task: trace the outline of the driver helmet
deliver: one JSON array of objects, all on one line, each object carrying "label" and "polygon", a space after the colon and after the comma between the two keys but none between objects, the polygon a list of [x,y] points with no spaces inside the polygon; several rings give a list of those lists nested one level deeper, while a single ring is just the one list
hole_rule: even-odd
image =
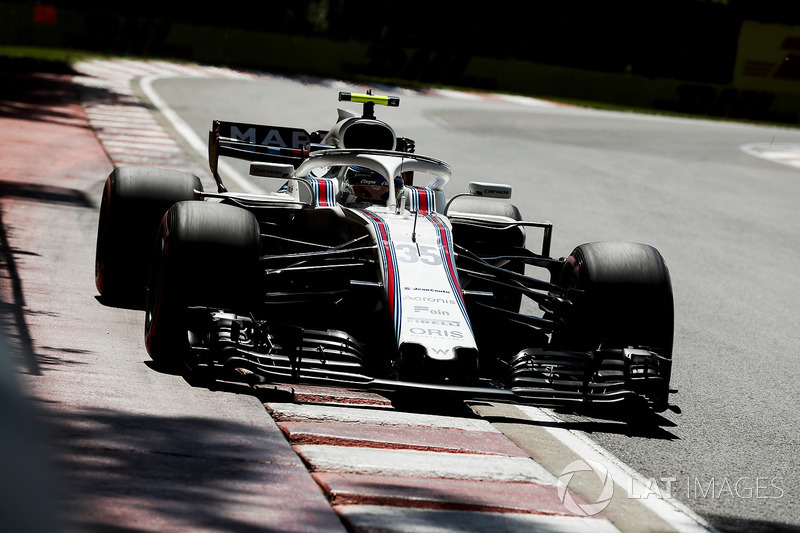
[{"label": "driver helmet", "polygon": [[[346,203],[355,202],[386,203],[388,199],[390,190],[388,180],[377,172],[367,168],[351,165],[346,170],[344,176],[342,185],[344,194],[343,199]],[[403,179],[399,176],[395,178],[395,188],[398,198],[403,190]]]}]

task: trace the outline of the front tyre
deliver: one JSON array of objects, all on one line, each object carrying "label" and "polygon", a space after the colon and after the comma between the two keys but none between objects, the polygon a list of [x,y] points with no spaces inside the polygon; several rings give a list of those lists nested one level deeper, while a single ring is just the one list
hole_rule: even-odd
[{"label": "front tyre", "polygon": [[552,344],[558,349],[581,351],[603,348],[645,348],[666,359],[659,362],[658,373],[665,381],[655,390],[643,391],[653,403],[656,410],[666,409],[673,348],[674,306],[670,275],[663,257],[653,246],[623,242],[597,242],[578,246],[565,261],[559,284],[568,289],[573,289],[570,295],[573,305],[571,312],[564,319],[564,329],[553,335]]},{"label": "front tyre", "polygon": [[152,360],[171,366],[181,362],[188,353],[189,306],[199,306],[227,310],[248,310],[257,304],[261,293],[258,272],[258,261],[261,245],[259,224],[251,212],[233,206],[204,202],[181,202],[172,206],[163,218],[158,234],[157,247],[148,283],[145,324],[145,343]]}]

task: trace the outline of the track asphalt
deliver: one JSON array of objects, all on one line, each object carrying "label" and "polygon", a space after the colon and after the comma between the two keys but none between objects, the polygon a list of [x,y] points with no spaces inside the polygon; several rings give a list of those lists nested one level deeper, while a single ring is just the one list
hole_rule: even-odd
[{"label": "track asphalt", "polygon": [[[103,181],[114,165],[121,162],[179,166],[191,164],[168,136],[145,133],[153,116],[127,88],[83,83],[80,98],[70,74],[2,75],[0,81],[0,226],[2,324],[8,346],[4,364],[11,361],[19,383],[3,383],[3,394],[13,398],[18,385],[28,402],[14,411],[1,431],[5,477],[0,518],[3,530],[138,531],[567,531],[669,530],[669,526],[651,517],[635,525],[629,517],[576,516],[564,507],[565,493],[577,505],[585,503],[573,491],[558,491],[557,461],[517,444],[476,414],[421,414],[396,411],[380,396],[308,387],[274,391],[223,384],[214,390],[190,385],[184,377],[162,372],[149,361],[142,342],[142,312],[104,306],[94,289],[92,268],[97,210]],[[123,136],[119,133],[120,117],[137,127],[138,134]],[[125,148],[154,141],[153,149],[132,153]],[[192,67],[174,66],[175,74],[190,75]],[[40,424],[29,428],[28,408]],[[236,76],[233,72],[213,71],[213,75]],[[165,157],[161,162],[147,159],[154,154]],[[20,403],[7,401],[6,411]]]}]

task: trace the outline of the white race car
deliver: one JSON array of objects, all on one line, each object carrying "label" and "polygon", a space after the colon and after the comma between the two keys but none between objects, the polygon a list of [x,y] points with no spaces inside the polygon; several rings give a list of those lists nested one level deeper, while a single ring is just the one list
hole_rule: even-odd
[{"label": "white race car", "polygon": [[[215,379],[245,376],[267,382],[302,382],[410,393],[437,391],[473,398],[509,400],[540,405],[580,405],[634,400],[657,412],[676,407],[669,402],[673,333],[673,300],[669,272],[659,252],[648,245],[614,242],[582,244],[568,258],[550,258],[551,223],[524,221],[510,199],[509,185],[471,182],[468,193],[447,199],[442,188],[452,177],[447,163],[414,153],[414,141],[398,137],[389,125],[374,118],[374,104],[399,105],[399,98],[340,92],[340,99],[364,103],[363,115],[343,112],[332,130],[309,133],[301,129],[214,121],[209,141],[210,166],[219,190],[205,193],[196,175],[154,168],[118,167],[108,177],[101,206],[97,248],[96,281],[103,300],[146,307],[145,344],[155,362],[181,364]],[[260,180],[277,180],[272,192],[259,195],[228,192],[219,173],[219,156],[250,160],[250,174]],[[526,229],[543,235],[534,252],[526,247]],[[534,314],[520,313],[522,307],[538,309]],[[521,306],[524,297],[536,305]]]}]

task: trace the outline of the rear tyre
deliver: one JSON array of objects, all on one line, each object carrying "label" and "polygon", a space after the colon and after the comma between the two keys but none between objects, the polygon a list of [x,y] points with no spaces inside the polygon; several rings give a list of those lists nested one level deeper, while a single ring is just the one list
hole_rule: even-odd
[{"label": "rear tyre", "polygon": [[[525,247],[526,237],[524,229],[519,226],[502,226],[509,223],[521,221],[522,217],[517,207],[510,203],[498,200],[471,196],[463,196],[452,199],[445,214],[451,218],[454,243],[483,258],[517,254],[517,250]],[[505,359],[531,343],[531,329],[511,321],[479,303],[518,313],[521,307],[522,295],[520,291],[506,288],[478,279],[462,279],[462,286],[465,290],[491,292],[493,297],[472,297],[465,299],[480,353],[493,355],[481,358],[480,365],[491,372],[498,363],[498,358]],[[490,264],[518,274],[525,274],[525,262],[509,261],[504,262],[488,260]],[[459,260],[470,269],[480,270],[481,268],[464,259]],[[486,221],[486,226],[458,220],[464,218],[477,222]],[[499,223],[499,227],[492,227],[490,223]],[[536,344],[547,339],[537,339]],[[497,371],[504,372],[502,365]],[[513,281],[500,279],[508,283]]]},{"label": "rear tyre", "polygon": [[446,215],[457,215],[467,216],[471,214],[486,215],[493,217],[497,217],[508,218],[517,221],[522,220],[521,215],[517,207],[511,203],[498,200],[471,196],[457,196],[451,200],[447,208]]},{"label": "rear tyre", "polygon": [[[525,230],[518,226],[502,228],[494,228],[486,226],[477,226],[461,222],[455,217],[452,221],[453,227],[453,239],[455,243],[480,256],[485,257],[513,254],[515,248],[525,248]],[[523,220],[517,206],[507,202],[469,196],[455,197],[450,203],[446,215],[496,222],[517,222]],[[522,297],[520,292],[494,288],[495,306],[515,312],[519,311]],[[518,274],[525,274],[525,264],[521,262],[507,262],[496,265]],[[473,282],[468,286],[463,287],[477,290],[492,290],[483,283]]]},{"label": "rear tyre", "polygon": [[666,379],[663,387],[646,393],[655,404],[656,411],[667,408],[668,385],[671,372],[671,360],[673,347],[674,307],[670,275],[662,256],[655,248],[642,244],[619,242],[597,242],[578,246],[566,260],[559,282],[562,287],[579,290],[573,295],[574,306],[563,331],[553,336],[553,343],[557,348],[572,350],[594,350],[600,347],[607,348],[639,347],[649,349],[668,360],[659,363],[659,375]]},{"label": "rear tyre", "polygon": [[153,247],[160,222],[165,212],[176,202],[194,199],[194,190],[203,191],[202,183],[197,176],[174,170],[143,167],[117,167],[111,173],[105,182],[100,209],[97,237],[95,267],[96,287],[105,302],[109,303],[142,308],[145,300],[145,288]]},{"label": "rear tyre", "polygon": [[183,361],[189,350],[188,331],[190,326],[187,307],[198,306],[231,311],[250,311],[262,294],[258,274],[258,261],[261,245],[259,225],[253,213],[233,206],[204,202],[179,202],[171,207],[162,220],[157,239],[157,248],[148,282],[145,323],[145,341],[148,352],[153,360],[171,367]]}]

